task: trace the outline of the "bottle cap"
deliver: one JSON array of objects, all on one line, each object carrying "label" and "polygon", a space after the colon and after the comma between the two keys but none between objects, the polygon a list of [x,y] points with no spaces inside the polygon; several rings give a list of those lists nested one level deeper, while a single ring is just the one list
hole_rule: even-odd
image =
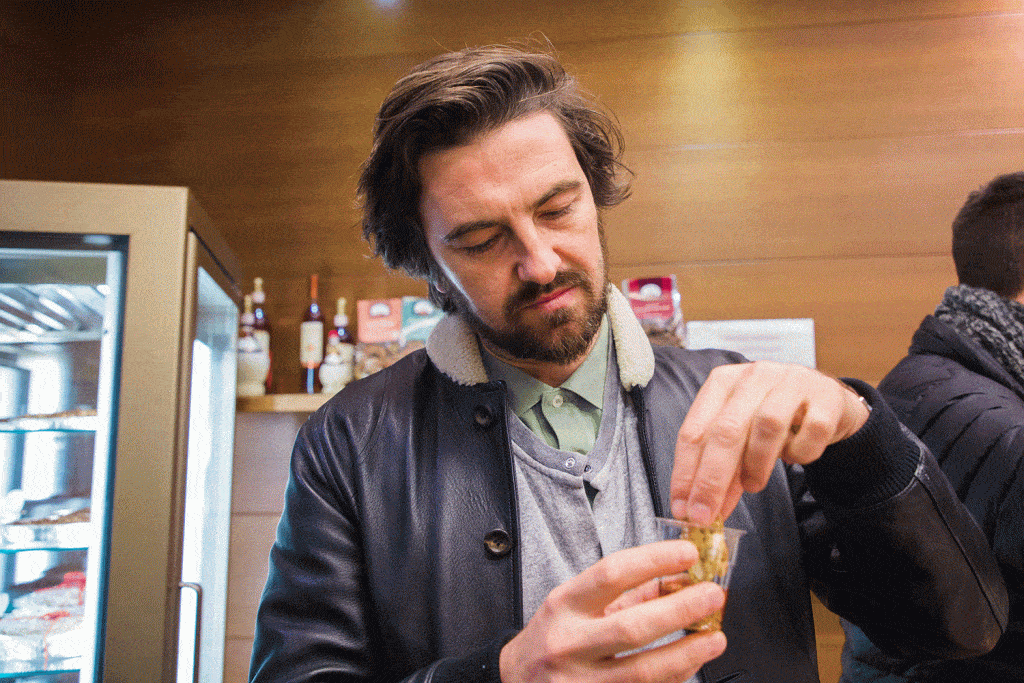
[{"label": "bottle cap", "polygon": [[243,298],[244,303],[243,306],[243,311],[240,316],[240,321],[243,326],[252,326],[255,322],[255,316],[252,310],[252,296],[247,294]]},{"label": "bottle cap", "polygon": [[265,303],[265,294],[263,290],[263,279],[257,276],[254,280],[254,290],[252,294],[252,301],[257,304],[261,304]]},{"label": "bottle cap", "polygon": [[253,326],[256,322],[256,316],[253,312],[253,297],[247,294],[242,299],[244,303],[242,305],[242,314],[240,317],[243,326]]},{"label": "bottle cap", "polygon": [[349,321],[346,312],[347,301],[345,297],[340,297],[337,301],[337,313],[334,318],[334,323],[335,327],[343,327],[347,326]]}]

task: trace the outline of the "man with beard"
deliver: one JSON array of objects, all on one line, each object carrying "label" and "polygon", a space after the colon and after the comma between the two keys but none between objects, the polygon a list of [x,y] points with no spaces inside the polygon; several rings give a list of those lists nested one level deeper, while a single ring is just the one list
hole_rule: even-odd
[{"label": "man with beard", "polygon": [[[550,56],[497,47],[470,49],[429,60],[397,83],[378,115],[374,145],[361,177],[365,233],[388,265],[427,279],[431,297],[447,311],[422,350],[345,389],[310,418],[297,436],[285,505],[258,618],[251,681],[818,681],[808,582],[834,608],[894,651],[963,657],[990,649],[1005,622],[1005,591],[984,540],[922,444],[907,433],[867,383],[844,383],[807,368],[745,361],[735,353],[652,347],[622,294],[609,285],[600,212],[625,199],[620,136],[613,122],[586,101],[557,61]],[[723,632],[686,634],[684,628],[724,605],[724,591],[706,582],[660,597],[657,577],[685,570],[697,557],[690,541],[659,542],[653,518],[664,514],[705,524],[721,518],[747,532],[731,582]]]}]

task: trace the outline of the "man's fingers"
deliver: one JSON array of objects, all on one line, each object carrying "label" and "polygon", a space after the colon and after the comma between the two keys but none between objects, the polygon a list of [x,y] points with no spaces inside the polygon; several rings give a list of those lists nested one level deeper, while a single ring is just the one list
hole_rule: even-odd
[{"label": "man's fingers", "polygon": [[650,600],[610,614],[594,624],[593,632],[589,636],[594,644],[596,654],[610,656],[644,646],[697,622],[724,606],[725,593],[718,585],[708,582],[701,582],[654,600]]},{"label": "man's fingers", "polygon": [[767,362],[755,362],[714,368],[699,391],[679,431],[671,487],[672,515],[701,524],[708,524],[729,514],[738,500],[737,483],[746,491],[759,491],[765,486],[778,459],[791,463],[806,464],[817,460],[828,445],[850,435],[862,426],[867,418],[868,409],[854,392],[836,381],[810,368]]},{"label": "man's fingers", "polygon": [[[733,390],[734,382],[731,378],[741,371],[742,365],[728,365],[716,367],[698,392],[679,430],[675,450],[675,461],[671,481],[672,515],[679,519],[694,519],[691,513],[702,511],[692,511],[688,508],[694,487],[700,481],[698,475],[701,464],[708,429],[720,415]],[[729,481],[722,475],[722,479],[714,482],[703,482],[704,486],[714,487]]]},{"label": "man's fingers", "polygon": [[730,515],[737,505],[745,489],[737,478],[733,482],[727,492],[723,503],[721,515],[724,520]]},{"label": "man's fingers", "polygon": [[621,677],[616,680],[651,680],[652,676],[644,674],[651,671],[658,671],[662,676],[661,680],[687,681],[697,673],[703,665],[719,656],[725,651],[727,643],[726,638],[721,631],[689,635],[657,648],[615,660],[614,667]]},{"label": "man's fingers", "polygon": [[800,432],[807,420],[807,408],[804,389],[799,382],[785,382],[774,385],[766,391],[752,416],[746,449],[741,455],[740,477],[744,490],[759,491],[765,486],[777,459],[786,452],[795,436]]},{"label": "man's fingers", "polygon": [[[765,400],[777,385],[784,367],[777,364],[755,363],[737,366],[735,371],[727,375],[713,374],[705,384],[716,384],[722,381],[729,383],[729,390],[719,389],[714,394],[726,396],[711,419],[702,414],[703,432],[699,437],[691,435],[699,441],[698,457],[685,508],[685,517],[703,526],[722,516],[726,497],[736,479],[746,485],[752,482],[759,488],[777,457],[789,435],[793,406]],[[687,430],[688,415],[681,431]]]},{"label": "man's fingers", "polygon": [[659,577],[648,581],[635,588],[624,593],[607,606],[605,610],[606,615],[634,606],[655,598],[660,597],[661,581]]},{"label": "man's fingers", "polygon": [[650,543],[622,550],[607,556],[582,572],[572,579],[553,590],[547,599],[561,602],[573,609],[595,616],[603,615],[607,607],[625,593],[661,576],[685,571],[697,560],[698,554],[694,545],[685,539]]}]

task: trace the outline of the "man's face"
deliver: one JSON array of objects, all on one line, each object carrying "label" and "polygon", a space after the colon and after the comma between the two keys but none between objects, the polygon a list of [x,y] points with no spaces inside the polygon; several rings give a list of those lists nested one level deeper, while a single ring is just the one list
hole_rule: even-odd
[{"label": "man's face", "polygon": [[605,309],[606,265],[597,212],[588,181],[558,120],[546,111],[518,118],[466,145],[423,155],[418,166],[423,187],[419,207],[428,245],[442,275],[434,283],[454,301],[458,312],[496,353],[518,359],[564,364],[575,361],[588,351]]}]

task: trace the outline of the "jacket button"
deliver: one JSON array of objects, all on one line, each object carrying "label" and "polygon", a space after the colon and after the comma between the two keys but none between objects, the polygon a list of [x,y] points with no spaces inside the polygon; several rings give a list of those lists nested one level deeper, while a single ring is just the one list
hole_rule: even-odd
[{"label": "jacket button", "polygon": [[492,557],[499,558],[508,555],[512,548],[512,541],[508,533],[505,530],[497,529],[490,532],[485,536],[484,540],[487,551]]},{"label": "jacket button", "polygon": [[490,427],[494,420],[494,416],[493,413],[489,407],[485,405],[479,405],[474,408],[473,415],[474,422],[481,428],[485,428]]}]

